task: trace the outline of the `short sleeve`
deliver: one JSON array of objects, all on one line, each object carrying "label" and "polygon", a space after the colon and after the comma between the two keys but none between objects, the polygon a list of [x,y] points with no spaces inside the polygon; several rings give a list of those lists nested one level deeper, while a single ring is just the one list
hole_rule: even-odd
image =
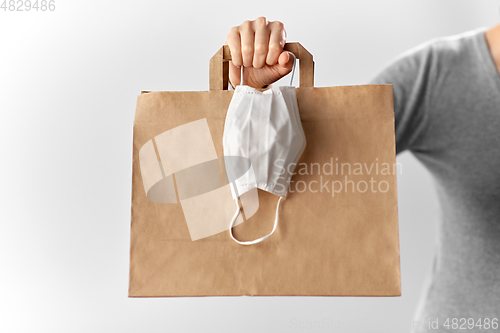
[{"label": "short sleeve", "polygon": [[371,84],[393,84],[395,123],[396,151],[398,153],[408,150],[418,149],[418,145],[425,131],[426,123],[430,105],[433,80],[433,43],[430,41],[407,51],[391,61],[381,72],[370,81]]}]

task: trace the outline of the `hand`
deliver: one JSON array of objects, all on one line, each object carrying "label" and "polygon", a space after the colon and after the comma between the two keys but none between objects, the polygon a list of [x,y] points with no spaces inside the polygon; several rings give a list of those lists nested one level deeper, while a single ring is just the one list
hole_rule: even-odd
[{"label": "hand", "polygon": [[289,52],[283,50],[286,40],[286,33],[283,22],[275,21],[267,21],[265,17],[260,17],[253,21],[246,21],[240,25],[232,28],[227,36],[226,43],[230,49],[232,59],[229,63],[229,76],[231,83],[235,86],[240,84],[240,77],[241,65],[244,65],[244,84],[258,89],[277,81],[292,71],[294,58]]}]

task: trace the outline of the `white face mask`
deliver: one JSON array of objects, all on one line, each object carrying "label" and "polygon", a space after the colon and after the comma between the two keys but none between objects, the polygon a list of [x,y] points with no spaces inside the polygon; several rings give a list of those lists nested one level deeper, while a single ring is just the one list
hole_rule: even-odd
[{"label": "white face mask", "polygon": [[[294,64],[291,77],[290,86],[272,86],[269,90],[262,91],[243,84],[243,66],[241,66],[241,84],[236,87],[226,115],[223,137],[223,148],[225,157],[234,156],[245,157],[239,161],[249,160],[251,164],[229,162],[235,159],[228,159],[225,166],[231,186],[232,195],[235,200],[237,208],[229,228],[230,234],[233,240],[242,245],[247,245],[259,243],[274,233],[278,224],[280,202],[286,197],[290,181],[296,165],[307,145],[300,118],[295,87],[291,86],[295,69],[296,57],[291,53],[294,57]],[[239,241],[232,235],[232,228],[241,211],[238,201],[238,197],[254,188],[264,190],[280,197],[277,205],[274,226],[271,233],[255,240],[245,242]],[[230,176],[237,174],[239,178]]]}]

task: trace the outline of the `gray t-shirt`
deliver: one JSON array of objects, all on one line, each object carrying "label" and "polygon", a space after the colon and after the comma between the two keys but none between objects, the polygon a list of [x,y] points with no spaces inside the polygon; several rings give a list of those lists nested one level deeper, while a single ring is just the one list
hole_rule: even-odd
[{"label": "gray t-shirt", "polygon": [[[429,169],[434,178],[442,212],[439,228],[438,242],[431,274],[416,318],[420,324],[415,332],[500,332],[500,327],[496,329],[486,329],[485,323],[495,318],[500,319],[500,76],[488,48],[485,38],[485,27],[453,36],[434,39],[406,52],[390,63],[371,83],[393,83],[397,153],[408,150]],[[474,329],[461,325],[464,320],[475,319]],[[431,322],[438,319],[439,330],[429,328],[429,317]],[[458,318],[458,326],[452,326],[453,318]],[[449,327],[444,326],[448,318]]]}]

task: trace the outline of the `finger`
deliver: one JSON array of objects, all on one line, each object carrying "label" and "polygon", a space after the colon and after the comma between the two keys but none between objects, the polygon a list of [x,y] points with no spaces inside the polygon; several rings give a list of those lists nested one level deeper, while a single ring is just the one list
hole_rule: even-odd
[{"label": "finger", "polygon": [[268,50],[268,54],[266,60],[266,64],[271,66],[276,64],[280,55],[283,51],[283,48],[286,42],[286,32],[283,23],[278,21],[275,21],[268,24],[270,30],[270,34]]},{"label": "finger", "polygon": [[253,26],[255,33],[254,51],[253,60],[253,67],[258,68],[262,68],[266,64],[266,60],[268,52],[269,39],[270,31],[268,27],[267,22],[265,17],[260,17],[253,22]]},{"label": "finger", "polygon": [[232,62],[233,61],[229,61],[229,79],[234,88],[235,87],[240,84],[241,77],[241,65],[239,68],[235,66]]},{"label": "finger", "polygon": [[290,53],[291,52],[285,51],[281,53],[279,57],[278,62],[275,66],[276,69],[281,76],[284,76],[288,74],[292,71],[294,63],[294,56]]},{"label": "finger", "polygon": [[241,40],[241,47],[243,63],[244,67],[251,67],[253,62],[254,46],[254,32],[253,27],[250,21],[245,21],[239,28]]},{"label": "finger", "polygon": [[241,44],[240,35],[238,27],[235,27],[231,28],[226,40],[226,44],[229,46],[231,55],[231,61],[234,66],[241,66],[243,63],[241,49]]}]

